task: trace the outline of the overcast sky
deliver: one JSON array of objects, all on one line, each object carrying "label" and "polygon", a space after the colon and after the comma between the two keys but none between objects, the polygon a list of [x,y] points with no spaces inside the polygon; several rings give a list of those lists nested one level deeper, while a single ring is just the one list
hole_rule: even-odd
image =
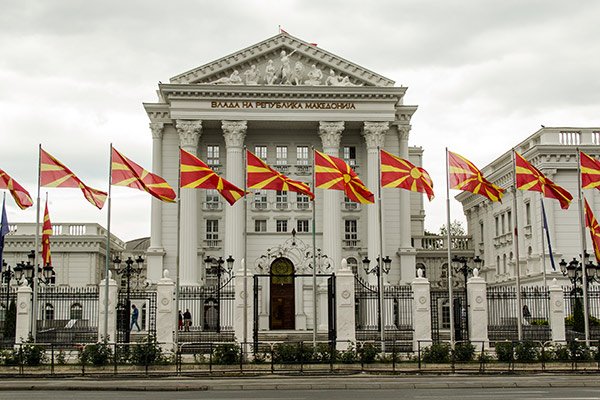
[{"label": "overcast sky", "polygon": [[[434,179],[436,199],[427,206],[426,229],[436,232],[445,221],[445,187],[444,150],[446,146],[482,167],[511,147],[544,126],[600,126],[600,1],[503,0],[441,1],[411,0],[369,1],[282,1],[160,1],[0,0],[0,166],[36,196],[37,143],[64,163],[91,186],[107,190],[109,143],[143,166],[151,168],[151,137],[142,102],[154,102],[158,80],[166,82],[173,76],[266,39],[278,33],[278,24],[292,35],[392,79],[408,88],[404,103],[420,106],[413,118],[410,144],[425,148],[424,165]],[[150,196],[132,189],[113,187],[112,232],[124,240],[150,235]],[[106,210],[98,211],[75,190],[50,189],[51,219],[56,222],[97,222],[106,226]],[[9,222],[35,222],[35,210],[20,211],[9,197],[7,201]],[[463,219],[460,204],[452,199],[452,217]]]}]

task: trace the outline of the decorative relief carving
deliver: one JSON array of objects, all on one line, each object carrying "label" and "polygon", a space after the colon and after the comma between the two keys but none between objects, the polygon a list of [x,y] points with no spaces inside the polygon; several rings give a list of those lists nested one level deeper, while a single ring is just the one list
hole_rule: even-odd
[{"label": "decorative relief carving", "polygon": [[339,148],[342,133],[344,129],[344,121],[335,122],[325,121],[319,121],[319,135],[321,139],[324,148],[328,147],[333,148]]},{"label": "decorative relief carving", "polygon": [[242,78],[240,76],[238,71],[236,70],[235,69],[229,77],[223,77],[209,83],[214,84],[224,84],[239,85],[243,84]]},{"label": "decorative relief carving", "polygon": [[199,140],[202,127],[202,121],[198,120],[193,121],[189,120],[176,120],[176,128],[179,135],[180,145],[185,148],[190,147],[196,148]]},{"label": "decorative relief carving", "polygon": [[242,147],[244,143],[244,140],[247,129],[247,121],[233,121],[224,120],[222,123],[222,128],[225,140],[226,147]]},{"label": "decorative relief carving", "polygon": [[343,299],[347,299],[349,298],[351,294],[349,290],[344,290],[341,295]]},{"label": "decorative relief carving", "polygon": [[162,139],[164,127],[164,123],[158,122],[150,122],[149,125],[152,135],[152,139]]},{"label": "decorative relief carving", "polygon": [[364,122],[363,132],[362,133],[365,139],[367,146],[367,148],[371,149],[383,146],[384,142],[385,136],[389,129],[389,122]]}]

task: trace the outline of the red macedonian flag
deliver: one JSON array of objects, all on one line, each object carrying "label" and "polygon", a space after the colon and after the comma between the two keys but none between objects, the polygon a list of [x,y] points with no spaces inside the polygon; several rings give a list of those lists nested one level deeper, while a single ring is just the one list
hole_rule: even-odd
[{"label": "red macedonian flag", "polygon": [[542,193],[544,197],[557,199],[559,202],[562,209],[568,209],[568,208],[573,197],[568,191],[554,183],[536,168],[524,159],[519,153],[515,152],[515,165],[516,185],[517,189],[529,191],[537,191]]},{"label": "red macedonian flag", "polygon": [[415,192],[426,193],[430,202],[434,198],[433,185],[432,179],[425,169],[416,166],[406,160],[393,155],[384,150],[380,150],[381,172],[381,185],[385,188],[400,188]]},{"label": "red macedonian flag", "polygon": [[456,189],[470,192],[484,196],[493,202],[500,201],[504,193],[503,189],[484,178],[480,170],[467,159],[455,153],[448,151],[448,160],[450,187]]},{"label": "red macedonian flag", "polygon": [[25,209],[32,206],[33,202],[31,197],[27,191],[4,171],[0,168],[0,189],[8,189],[16,203],[21,209]]},{"label": "red macedonian flag", "polygon": [[269,166],[253,153],[247,150],[246,152],[247,160],[247,187],[250,189],[260,189],[284,191],[291,191],[307,195],[313,201],[315,196],[311,191],[309,186],[305,183],[299,181],[293,180],[277,171]]},{"label": "red macedonian flag", "polygon": [[586,225],[589,229],[597,262],[600,262],[600,226],[593,213],[586,199],[584,199],[585,203],[585,213]]},{"label": "red macedonian flag", "polygon": [[40,171],[41,187],[73,188],[80,188],[85,198],[93,205],[101,210],[107,198],[107,193],[90,187],[86,185],[67,167],[47,152],[41,149],[40,157],[41,161]]},{"label": "red macedonian flag", "polygon": [[580,165],[581,173],[582,189],[587,189],[596,188],[600,190],[600,162],[588,155],[583,152],[580,152]]},{"label": "red macedonian flag", "polygon": [[48,207],[48,203],[46,199],[44,218],[42,228],[42,266],[51,265],[50,237],[52,234],[52,227],[49,215]]},{"label": "red macedonian flag", "polygon": [[111,185],[124,186],[145,191],[161,201],[170,202],[175,202],[176,194],[169,184],[163,178],[148,171],[124,156],[114,148],[112,148]]},{"label": "red macedonian flag", "polygon": [[365,204],[374,203],[374,194],[369,191],[352,168],[341,159],[316,151],[315,152],[315,183],[316,187],[322,189],[343,190],[348,198],[352,201]]},{"label": "red macedonian flag", "polygon": [[245,195],[244,191],[228,181],[220,177],[206,164],[192,154],[180,148],[180,188],[190,188],[213,189],[217,190],[226,201],[231,205]]}]

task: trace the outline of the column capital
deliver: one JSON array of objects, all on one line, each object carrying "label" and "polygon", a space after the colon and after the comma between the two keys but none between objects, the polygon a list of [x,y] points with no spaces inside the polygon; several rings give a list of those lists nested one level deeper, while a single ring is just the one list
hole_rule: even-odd
[{"label": "column capital", "polygon": [[319,134],[324,148],[328,147],[331,148],[339,148],[342,133],[344,129],[344,122],[342,121],[330,122],[332,121],[319,121]]},{"label": "column capital", "polygon": [[162,139],[164,127],[164,123],[160,122],[150,122],[149,125],[152,134],[152,138],[155,139]]},{"label": "column capital", "polygon": [[408,141],[411,128],[411,124],[398,124],[397,127],[398,131],[398,135],[401,141]]},{"label": "column capital", "polygon": [[389,129],[389,122],[371,122],[365,121],[363,127],[362,133],[365,139],[368,149],[374,149],[378,147],[382,147],[384,143],[385,136]]},{"label": "column capital", "polygon": [[179,141],[181,146],[185,148],[188,147],[197,147],[201,132],[202,128],[202,120],[176,120],[176,128],[179,135]]},{"label": "column capital", "polygon": [[247,121],[238,121],[222,120],[222,128],[227,148],[232,148],[237,147],[241,148],[243,146],[246,133],[247,129]]}]

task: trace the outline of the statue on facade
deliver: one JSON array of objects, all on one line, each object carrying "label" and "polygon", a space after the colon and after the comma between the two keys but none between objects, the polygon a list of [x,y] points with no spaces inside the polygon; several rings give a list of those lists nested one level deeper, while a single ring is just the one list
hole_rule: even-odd
[{"label": "statue on facade", "polygon": [[272,60],[268,60],[267,64],[265,68],[265,74],[264,78],[265,84],[269,85],[273,85],[275,81],[276,77],[276,70]]},{"label": "statue on facade", "polygon": [[240,76],[238,71],[234,70],[232,74],[228,77],[222,77],[210,83],[213,84],[226,84],[239,85],[243,84],[242,78]]},{"label": "statue on facade", "polygon": [[341,77],[336,75],[334,70],[332,69],[330,69],[330,73],[325,82],[326,85],[333,86],[341,86]]},{"label": "statue on facade", "polygon": [[317,68],[315,64],[311,65],[311,70],[307,73],[308,78],[305,82],[305,84],[310,85],[321,85],[321,81],[323,77],[321,70]]},{"label": "statue on facade", "polygon": [[351,82],[348,76],[344,76],[341,81],[340,84],[340,86],[362,86],[362,84],[355,84]]},{"label": "statue on facade", "polygon": [[303,74],[303,70],[304,68],[302,62],[298,61],[295,64],[294,69],[292,75],[292,83],[296,85],[301,85],[301,79]]},{"label": "statue on facade", "polygon": [[293,52],[288,55],[287,54],[285,50],[282,50],[280,54],[282,56],[280,57],[281,63],[281,69],[280,74],[281,78],[280,83],[283,84],[289,84],[291,83],[290,78],[291,80],[291,66],[289,56],[294,53]]},{"label": "statue on facade", "polygon": [[245,83],[248,85],[256,85],[258,84],[259,76],[259,71],[256,66],[257,65],[253,64],[250,69],[245,71],[244,73]]}]

